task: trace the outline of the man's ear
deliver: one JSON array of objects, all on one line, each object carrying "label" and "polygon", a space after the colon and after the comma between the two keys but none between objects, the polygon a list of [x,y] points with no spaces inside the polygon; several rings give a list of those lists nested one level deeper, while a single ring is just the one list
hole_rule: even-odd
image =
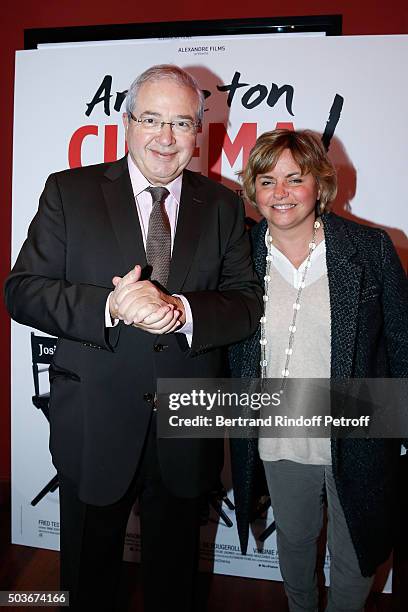
[{"label": "man's ear", "polygon": [[129,124],[129,118],[127,113],[125,112],[123,112],[122,117],[123,124],[125,129],[125,133],[127,133],[127,131]]}]

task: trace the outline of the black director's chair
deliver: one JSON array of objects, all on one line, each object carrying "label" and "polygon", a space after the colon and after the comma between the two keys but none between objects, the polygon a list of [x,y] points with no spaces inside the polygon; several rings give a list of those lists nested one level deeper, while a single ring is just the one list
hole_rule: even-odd
[{"label": "black director's chair", "polygon": [[[56,338],[36,335],[31,331],[32,367],[34,386],[34,394],[32,397],[32,402],[37,409],[41,410],[45,417],[49,422],[49,402],[50,392],[40,393],[40,375],[49,373],[47,372],[56,348]],[[56,474],[31,501],[31,506],[36,506],[48,492],[54,492],[58,487],[58,477]]]}]

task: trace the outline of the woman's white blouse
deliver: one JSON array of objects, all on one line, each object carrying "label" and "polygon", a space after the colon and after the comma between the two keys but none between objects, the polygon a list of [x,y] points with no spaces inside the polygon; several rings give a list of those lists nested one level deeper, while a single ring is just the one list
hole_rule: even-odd
[{"label": "woman's white blouse", "polygon": [[[322,241],[312,253],[310,267],[307,273],[298,311],[293,349],[289,365],[289,378],[330,378],[331,348],[331,333],[330,300],[327,274],[325,241]],[[272,244],[271,251],[273,258],[270,271],[269,298],[266,304],[266,336],[268,341],[266,355],[268,363],[267,370],[267,378],[281,378],[286,357],[285,350],[288,346],[289,330],[293,315],[293,307],[306,262],[306,259],[298,269]],[[290,460],[300,463],[326,465],[331,464],[330,440],[323,438],[265,438],[259,437],[259,451],[261,459],[265,461]],[[299,385],[299,414],[307,415],[302,406],[307,398],[303,395]]]}]

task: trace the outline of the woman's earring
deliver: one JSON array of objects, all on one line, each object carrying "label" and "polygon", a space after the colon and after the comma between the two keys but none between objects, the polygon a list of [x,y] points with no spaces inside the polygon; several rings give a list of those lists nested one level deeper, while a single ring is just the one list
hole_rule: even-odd
[{"label": "woman's earring", "polygon": [[315,211],[318,216],[322,215],[324,213],[324,209],[326,208],[325,204],[323,204],[317,197]]}]

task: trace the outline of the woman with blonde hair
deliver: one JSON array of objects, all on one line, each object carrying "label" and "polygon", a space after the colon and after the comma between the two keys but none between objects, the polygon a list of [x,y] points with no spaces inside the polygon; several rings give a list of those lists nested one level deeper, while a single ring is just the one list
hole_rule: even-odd
[{"label": "woman with blonde hair", "polygon": [[[336,172],[319,137],[311,131],[292,131],[280,129],[262,134],[257,140],[242,175],[245,194],[264,218],[252,231],[254,263],[264,287],[264,311],[257,333],[231,349],[231,370],[234,377],[259,377],[281,379],[283,384],[293,378],[347,378],[408,377],[408,285],[406,276],[391,241],[385,232],[345,220],[329,211],[337,190]],[[363,610],[377,566],[387,559],[391,551],[397,468],[400,445],[395,439],[259,438],[231,441],[232,466],[238,524],[243,550],[247,547],[250,504],[259,457],[263,464],[275,519],[280,567],[291,612],[313,612],[319,608],[316,573],[317,541],[322,528],[324,504],[326,499],[328,519],[327,538],[331,558],[330,585],[327,610],[331,612]]]}]

